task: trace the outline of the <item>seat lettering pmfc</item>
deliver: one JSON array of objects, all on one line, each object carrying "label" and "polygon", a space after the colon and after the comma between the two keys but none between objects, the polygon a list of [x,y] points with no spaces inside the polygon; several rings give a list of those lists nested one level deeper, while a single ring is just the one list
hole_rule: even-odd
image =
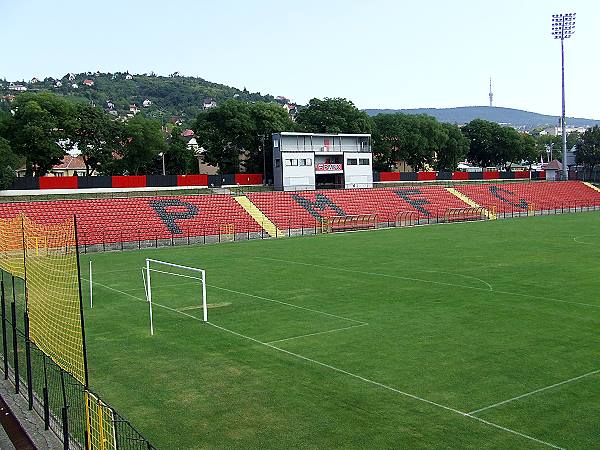
[{"label": "seat lettering pmfc", "polygon": [[178,220],[188,220],[193,218],[198,215],[199,211],[197,207],[193,204],[176,199],[162,199],[158,200],[149,200],[150,205],[156,212],[159,217],[172,234],[180,234],[183,232],[176,222]]},{"label": "seat lettering pmfc", "polygon": [[397,195],[413,207],[426,216],[430,216],[430,212],[423,207],[422,205],[430,204],[430,201],[424,198],[413,198],[417,195],[422,195],[422,191],[419,189],[400,189],[394,191]]},{"label": "seat lettering pmfc", "polygon": [[346,216],[345,212],[329,198],[323,194],[316,194],[314,202],[306,198],[296,194],[293,194],[292,197],[296,202],[310,213],[316,220],[320,221],[322,219],[322,215],[316,210],[323,211],[329,207],[334,211],[340,216]]},{"label": "seat lettering pmfc", "polygon": [[515,198],[516,194],[509,190],[492,184],[489,188],[491,194],[503,202],[519,208],[526,209],[528,208],[528,204],[525,199],[521,198],[518,202],[512,201],[500,194],[502,193],[507,194]]}]

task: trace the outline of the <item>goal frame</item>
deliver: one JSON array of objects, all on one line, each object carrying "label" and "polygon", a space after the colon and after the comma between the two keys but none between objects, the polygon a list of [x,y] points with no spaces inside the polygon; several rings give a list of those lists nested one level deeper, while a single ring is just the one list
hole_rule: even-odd
[{"label": "goal frame", "polygon": [[[202,288],[201,290],[202,296],[203,321],[208,323],[208,311],[206,297],[206,273],[204,269],[197,268],[163,261],[150,258],[146,258],[145,263],[146,261],[145,268],[141,270],[143,275],[145,274],[144,284],[146,293],[146,297],[149,305],[150,334],[154,336],[153,316],[152,295],[151,272],[157,272],[180,277],[197,279],[201,282]],[[151,268],[151,264],[156,264],[195,272],[200,274],[200,277],[196,277],[189,275],[182,274],[163,271]]]}]

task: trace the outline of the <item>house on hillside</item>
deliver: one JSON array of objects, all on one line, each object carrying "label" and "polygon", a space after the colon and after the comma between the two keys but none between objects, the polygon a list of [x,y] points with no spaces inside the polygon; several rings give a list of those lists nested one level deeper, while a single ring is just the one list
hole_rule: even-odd
[{"label": "house on hillside", "polygon": [[149,99],[145,99],[142,103],[143,107],[148,107],[152,105],[152,103]]},{"label": "house on hillside", "polygon": [[16,91],[21,92],[27,91],[27,87],[21,84],[11,84],[10,86],[9,84],[9,89],[12,90]]},{"label": "house on hillside", "polygon": [[140,111],[136,104],[132,104],[130,105],[129,106],[129,111],[134,115],[138,113]]},{"label": "house on hillside", "polygon": [[131,80],[133,79],[132,74],[131,76],[128,72],[125,76],[126,81],[127,80]]},{"label": "house on hillside", "polygon": [[15,97],[16,96],[8,94],[10,95],[4,95],[2,98],[2,100],[7,102],[8,103],[12,102],[15,98]]},{"label": "house on hillside", "polygon": [[185,129],[181,134],[182,137],[186,138],[190,138],[194,137],[195,134],[193,130],[189,129]]},{"label": "house on hillside", "polygon": [[72,85],[71,83],[71,88],[75,89],[79,89],[77,88],[79,87],[77,83],[73,83]]},{"label": "house on hillside", "polygon": [[94,81],[90,79],[85,79],[82,83],[86,86],[90,87],[94,85]]},{"label": "house on hillside", "polygon": [[40,80],[38,78],[34,77],[30,80],[30,84],[34,84],[39,82]]},{"label": "house on hillside", "polygon": [[217,107],[217,104],[215,100],[213,99],[205,99],[203,102],[203,108],[204,110],[213,108]]},{"label": "house on hillside", "polygon": [[107,100],[106,105],[107,103],[107,108],[111,110],[114,109],[114,104],[109,100]]},{"label": "house on hillside", "polygon": [[58,80],[56,82],[55,80],[54,87],[57,88],[58,88],[62,86],[62,82]]},{"label": "house on hillside", "polygon": [[69,81],[74,81],[75,79],[75,75],[73,73],[69,73],[64,77],[68,78]]},{"label": "house on hillside", "polygon": [[[69,154],[65,154],[60,162],[52,167],[45,176],[61,177],[68,176],[86,176],[86,167],[82,155],[74,156]],[[25,176],[26,167],[21,167],[20,169],[16,170],[17,176],[21,177]],[[98,175],[95,171],[90,175]]]},{"label": "house on hillside", "polygon": [[297,105],[294,103],[287,103],[283,105],[283,107],[287,112],[290,115],[295,115],[297,112]]}]

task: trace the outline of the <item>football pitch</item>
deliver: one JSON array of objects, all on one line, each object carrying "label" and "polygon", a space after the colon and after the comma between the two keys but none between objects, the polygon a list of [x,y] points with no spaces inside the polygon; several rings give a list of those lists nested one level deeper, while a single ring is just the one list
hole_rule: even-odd
[{"label": "football pitch", "polygon": [[[160,449],[208,448],[515,448],[599,448],[600,444],[600,214],[591,212],[484,222],[476,222],[259,241],[82,255],[86,335],[91,385]],[[152,282],[154,337],[149,333],[149,312],[141,271],[146,257],[206,269],[208,323],[203,323],[199,280],[155,273]],[[87,261],[93,260],[93,309],[87,293]]]}]

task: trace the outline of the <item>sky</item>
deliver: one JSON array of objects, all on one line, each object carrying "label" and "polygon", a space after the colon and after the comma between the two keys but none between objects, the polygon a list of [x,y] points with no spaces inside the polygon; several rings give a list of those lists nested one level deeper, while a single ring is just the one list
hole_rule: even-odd
[{"label": "sky", "polygon": [[600,40],[600,2],[592,0],[502,0],[409,1],[403,0],[231,0],[207,1],[105,0],[94,2],[62,0],[0,0],[0,43],[0,77],[11,81],[91,71],[170,74],[176,72],[265,94],[282,95],[304,105],[312,98],[343,97],[353,101],[360,108],[403,108],[487,105],[490,76],[495,105],[559,116],[561,112],[561,64],[560,41],[551,38],[551,16],[555,13],[577,12],[576,33],[565,42],[566,115],[600,120],[600,58],[596,57]]}]

